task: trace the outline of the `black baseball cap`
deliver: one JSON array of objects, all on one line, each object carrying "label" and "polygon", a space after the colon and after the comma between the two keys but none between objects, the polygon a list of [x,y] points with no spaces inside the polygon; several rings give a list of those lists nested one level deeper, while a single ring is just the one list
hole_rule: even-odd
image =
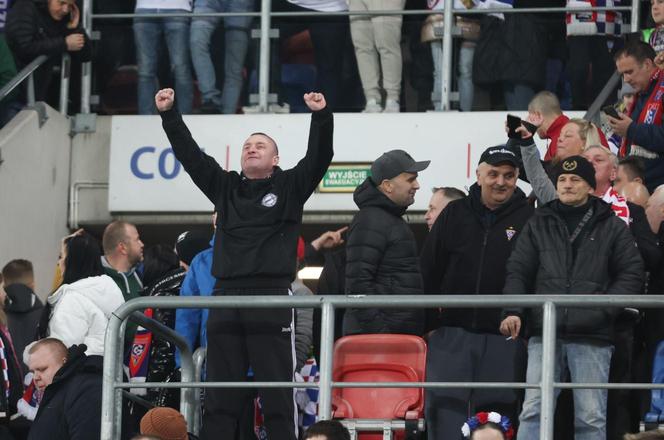
[{"label": "black baseball cap", "polygon": [[486,163],[490,165],[496,165],[504,163],[509,163],[515,167],[519,167],[519,160],[514,152],[511,151],[502,145],[490,147],[485,150],[482,154],[480,158],[479,163]]},{"label": "black baseball cap", "polygon": [[416,161],[405,151],[398,149],[386,152],[373,162],[371,169],[371,179],[377,186],[384,180],[393,178],[402,173],[417,173],[429,167],[430,161]]}]

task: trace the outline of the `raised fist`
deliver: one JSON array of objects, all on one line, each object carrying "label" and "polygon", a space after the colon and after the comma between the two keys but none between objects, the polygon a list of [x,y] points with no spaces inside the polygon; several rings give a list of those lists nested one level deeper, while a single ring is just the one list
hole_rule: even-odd
[{"label": "raised fist", "polygon": [[155,103],[157,108],[159,112],[164,112],[169,110],[173,107],[175,94],[174,90],[170,88],[159,90],[155,96]]},{"label": "raised fist", "polygon": [[320,93],[311,92],[306,94],[303,96],[305,103],[310,110],[315,111],[323,110],[326,106],[326,101],[324,95]]}]

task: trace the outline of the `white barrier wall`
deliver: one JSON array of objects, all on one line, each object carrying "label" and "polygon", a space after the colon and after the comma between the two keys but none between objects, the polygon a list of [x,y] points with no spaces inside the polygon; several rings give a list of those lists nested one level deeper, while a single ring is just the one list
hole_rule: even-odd
[{"label": "white barrier wall", "polygon": [[[431,166],[421,173],[419,180],[422,187],[411,210],[426,210],[431,186],[446,186],[467,187],[475,183],[475,168],[481,153],[487,147],[502,143],[506,140],[504,129],[505,112],[460,113],[456,112],[442,113],[429,112],[402,114],[335,114],[334,151],[333,163],[370,163],[386,150],[401,148],[407,151],[417,160],[431,160]],[[193,184],[174,157],[158,116],[116,116],[112,118],[110,168],[109,211],[117,212],[210,212],[212,205]],[[269,134],[278,142],[282,168],[291,168],[305,154],[309,127],[310,116],[305,114],[296,115],[190,116],[184,119],[197,142],[226,169],[238,170],[241,146],[250,133],[259,131]],[[357,209],[350,194],[315,193],[304,207],[308,211],[348,211]],[[537,139],[540,150],[545,147],[544,141]]]}]

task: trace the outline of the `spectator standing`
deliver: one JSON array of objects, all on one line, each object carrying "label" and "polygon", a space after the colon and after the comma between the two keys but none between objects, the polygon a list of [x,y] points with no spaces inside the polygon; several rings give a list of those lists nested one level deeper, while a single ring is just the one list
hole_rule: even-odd
[{"label": "spectator standing", "polygon": [[430,231],[439,215],[451,201],[461,199],[466,197],[465,192],[453,187],[434,187],[432,190],[432,195],[429,202],[428,209],[425,214],[425,220]]},{"label": "spectator standing", "polygon": [[[567,42],[569,53],[569,57],[567,66],[570,78],[572,91],[572,105],[574,110],[586,110],[608,81],[612,74],[613,68],[611,53],[615,40],[621,36],[622,14],[617,11],[585,11],[587,12],[568,13],[566,17],[567,29]],[[582,7],[614,7],[621,6],[621,0],[567,0],[567,8]],[[590,88],[587,82],[590,75]]]},{"label": "spectator standing", "polygon": [[[160,46],[164,40],[168,51],[170,69],[179,98],[177,105],[179,110],[183,114],[191,113],[193,100],[193,83],[190,64],[190,17],[186,16],[179,17],[157,18],[136,17],[133,24],[138,70],[138,113],[142,115],[155,114],[156,110],[153,98],[158,89],[157,73],[159,62]],[[192,13],[192,8],[191,0],[137,0],[135,14]]]},{"label": "spectator standing", "polygon": [[102,240],[104,255],[101,259],[104,273],[112,278],[121,290],[126,301],[138,297],[143,284],[136,270],[138,265],[143,259],[143,250],[144,246],[134,225],[121,221],[114,221],[105,228]]},{"label": "spectator standing", "polygon": [[[425,292],[448,295],[499,294],[504,286],[506,261],[516,240],[533,211],[524,194],[516,185],[519,172],[517,155],[501,146],[486,149],[481,156],[476,173],[478,182],[471,186],[468,197],[451,202],[437,219],[425,241],[420,257]],[[512,382],[522,380],[525,363],[525,348],[520,342],[510,341],[499,335],[500,310],[487,308],[443,309],[440,317],[430,316],[427,320],[427,330],[433,330],[428,337],[427,381],[499,381]],[[459,428],[467,418],[469,412],[493,409],[505,414],[517,414],[518,393],[512,390],[435,389],[426,391],[425,407],[429,440],[459,438]]]},{"label": "spectator standing", "polygon": [[[414,203],[415,194],[419,188],[418,174],[429,166],[430,161],[417,162],[404,150],[392,150],[381,155],[371,166],[371,176],[355,189],[353,198],[360,210],[354,217],[348,231],[346,250],[346,272],[345,293],[366,295],[389,294],[410,295],[423,293],[422,278],[418,264],[417,245],[411,228],[402,217],[409,206]],[[386,333],[422,335],[425,313],[420,309],[364,309],[347,309],[344,315],[343,328],[344,335]]]},{"label": "spectator standing", "polygon": [[46,338],[35,343],[30,349],[29,365],[34,374],[34,383],[43,395],[37,414],[29,433],[28,440],[88,440],[93,433],[99,433],[101,428],[102,383],[103,361],[101,356],[86,356],[85,352],[87,348],[85,345],[75,345],[67,349],[61,341],[53,338]]},{"label": "spectator standing", "polygon": [[664,128],[663,124],[664,112],[664,72],[654,65],[655,53],[651,46],[642,42],[631,42],[617,53],[615,59],[618,72],[623,76],[623,80],[630,85],[636,92],[636,100],[627,113],[621,114],[619,119],[608,117],[609,121],[614,133],[622,137],[620,152],[621,157],[630,155],[640,157],[645,166],[645,185],[651,192],[658,186],[664,183],[664,158],[661,154],[664,150]]},{"label": "spectator standing", "polygon": [[[634,294],[640,291],[643,281],[643,264],[632,237],[622,221],[613,214],[609,205],[590,195],[595,188],[595,169],[583,156],[572,156],[557,165],[555,173],[559,198],[540,208],[526,226],[508,262],[504,294],[547,294],[554,291],[566,294]],[[559,311],[566,319],[557,325],[555,380],[560,381],[564,369],[569,368],[573,382],[607,383],[609,376],[609,367],[613,350],[612,339],[617,309],[591,309],[569,307]],[[597,439],[606,437],[606,412],[607,390],[574,389],[576,439]],[[530,311],[528,320],[531,337],[528,344],[528,358],[527,381],[533,383],[541,380],[542,339],[542,310],[537,308]],[[519,439],[537,438],[539,429],[541,391],[528,388],[520,418]],[[518,337],[525,314],[524,309],[507,309],[500,328],[504,336]]]},{"label": "spectator standing", "polygon": [[[196,17],[192,19],[190,39],[192,61],[198,82],[198,86],[202,96],[202,109],[204,113],[213,113],[234,114],[237,109],[242,88],[244,64],[249,45],[250,30],[253,17],[248,16],[223,17],[224,31],[224,58],[223,87],[221,91],[217,88],[216,76],[210,53],[212,36],[222,17]],[[255,0],[194,0],[194,13],[252,12],[255,10]],[[176,89],[180,97],[180,91]]]},{"label": "spectator standing", "polygon": [[[163,127],[173,147],[176,156],[195,183],[222,214],[214,244],[212,273],[216,278],[215,295],[267,295],[286,296],[295,276],[297,240],[304,204],[320,181],[333,157],[333,117],[322,94],[314,93],[304,95],[305,104],[313,111],[307,155],[293,168],[283,172],[279,167],[278,147],[274,140],[263,133],[255,133],[246,140],[242,150],[242,174],[223,170],[215,160],[200,150],[173,104],[175,98],[173,89],[164,89],[154,97],[161,115]],[[244,381],[249,364],[257,381],[292,381],[294,372],[293,309],[212,309],[209,315],[208,326],[207,378],[211,381],[224,380]],[[246,390],[207,390],[205,397],[205,411],[201,439],[234,438]],[[260,389],[267,433],[272,440],[295,440],[298,436],[294,418],[295,407],[293,390]]]},{"label": "spectator standing", "polygon": [[[473,59],[477,40],[479,39],[479,21],[464,16],[456,15],[455,20],[456,26],[460,28],[462,33],[462,39],[459,51],[457,68],[458,74],[457,79],[459,94],[459,107],[461,111],[471,111],[473,107],[474,87],[472,75],[473,69]],[[429,17],[425,23],[425,27],[430,26],[432,35],[422,40],[430,41],[434,67],[433,88],[432,100],[435,110],[441,110],[441,87],[442,65],[442,36],[436,33],[436,29],[442,32],[443,15],[439,13]],[[480,0],[454,0],[454,9],[471,9],[478,5]],[[444,8],[444,0],[428,0],[429,9],[442,12]]]},{"label": "spectator standing", "polygon": [[[401,36],[402,15],[350,15],[351,38],[354,44],[358,67],[366,101],[364,112],[368,113],[389,112],[387,113],[400,112],[400,102],[402,71]],[[349,11],[355,11],[368,12],[382,10],[404,10],[406,0],[349,0]],[[386,94],[385,106],[382,105],[382,90]]]},{"label": "spectator standing", "polygon": [[38,325],[43,309],[43,303],[34,292],[34,273],[32,263],[27,260],[18,259],[10,261],[2,269],[3,286],[7,296],[3,306],[7,317],[7,325],[12,336],[13,344],[19,359],[22,359],[25,347],[35,339]]},{"label": "spectator standing", "polygon": [[656,53],[655,64],[660,68],[664,67],[664,46],[664,0],[651,0],[651,16],[655,25],[654,28],[643,29],[641,32],[643,41],[651,45]]},{"label": "spectator standing", "polygon": [[[50,96],[49,89],[51,82],[53,66],[59,65],[61,55],[69,53],[75,63],[89,61],[91,57],[91,50],[88,38],[80,24],[80,12],[74,0],[23,0],[16,3],[9,11],[5,30],[7,40],[20,70],[40,55],[45,55],[50,58],[34,73],[35,97],[36,101],[45,101]],[[54,105],[58,100],[50,99],[49,104]]]},{"label": "spectator standing", "polygon": [[50,314],[48,325],[48,336],[61,340],[67,346],[78,344],[86,344],[88,355],[103,355],[105,333],[111,313],[124,303],[122,293],[113,280],[103,273],[100,248],[95,239],[86,233],[64,239],[58,263],[63,274],[63,283],[48,299]]}]

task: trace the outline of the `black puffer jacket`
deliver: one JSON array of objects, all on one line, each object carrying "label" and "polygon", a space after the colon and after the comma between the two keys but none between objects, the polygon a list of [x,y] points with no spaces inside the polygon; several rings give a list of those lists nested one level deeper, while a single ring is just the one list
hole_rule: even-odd
[{"label": "black puffer jacket", "polygon": [[28,440],[88,440],[99,438],[101,419],[101,407],[103,360],[101,356],[85,356],[86,345],[82,344],[70,347],[67,361],[63,367],[56,373],[52,383],[46,387],[38,412],[30,430]]},{"label": "black puffer jacket", "polygon": [[[60,21],[54,20],[48,10],[48,0],[18,0],[8,14],[5,30],[7,41],[12,51],[19,69],[28,64],[40,55],[47,55],[50,59],[35,72],[35,91],[37,100],[43,100],[49,85],[52,67],[60,62],[59,56],[67,52],[65,37],[74,33],[80,33],[85,34],[81,27],[74,29],[67,29],[69,15]],[[70,52],[73,61],[89,61],[91,57],[91,51],[89,39],[85,35],[85,45],[80,51]]]},{"label": "black puffer jacket", "polygon": [[12,338],[15,351],[18,359],[22,360],[25,347],[36,339],[37,333],[37,329],[44,305],[34,292],[25,284],[15,283],[4,287],[7,294],[5,306],[5,310],[7,317],[8,325]]},{"label": "black puffer jacket", "polygon": [[[633,237],[623,221],[614,215],[608,204],[595,197],[590,197],[590,206],[595,212],[578,237],[573,247],[569,242],[570,235],[565,221],[561,214],[560,201],[555,200],[538,209],[524,229],[507,265],[507,277],[504,294],[618,294],[622,295],[637,294],[641,291],[644,280],[643,262]],[[613,324],[619,310],[604,308],[557,308],[557,335],[564,338],[591,339],[608,342],[612,340]],[[542,308],[537,308],[530,311],[529,327],[532,334],[541,334],[542,324]],[[524,315],[523,309],[510,309],[504,315]],[[573,257],[575,247],[577,257]]]},{"label": "black puffer jacket", "polygon": [[[170,382],[176,379],[175,358],[175,347],[172,343],[154,336],[151,346],[146,381],[151,382]],[[181,286],[186,273],[183,269],[179,268],[164,275],[149,286],[145,296],[179,296]],[[147,393],[147,400],[158,406],[167,406],[177,408],[179,403],[179,389],[149,389]],[[153,319],[171,329],[175,329],[175,309],[153,309]]]},{"label": "black puffer jacket", "polygon": [[[425,290],[427,294],[475,295],[482,294],[500,294],[504,286],[505,276],[505,265],[515,242],[534,209],[527,201],[525,194],[517,187],[510,200],[494,211],[489,210],[481,203],[481,188],[475,183],[470,189],[468,197],[451,202],[439,216],[425,242],[421,255],[421,264]],[[427,322],[428,329],[435,329],[438,325],[460,327],[470,331],[498,334],[502,310],[485,308],[469,309],[444,309],[438,322],[428,317]]]},{"label": "black puffer jacket", "polygon": [[[406,212],[406,207],[397,206],[374,185],[369,178],[355,189],[354,200],[360,210],[355,216],[349,228],[346,249],[346,275],[345,290],[347,294],[364,294],[369,295],[384,294],[419,294],[423,292],[417,253],[417,247],[413,232],[401,216]],[[344,334],[365,333],[395,333],[422,334],[424,313],[420,310],[402,309],[347,309],[344,319]]]}]

